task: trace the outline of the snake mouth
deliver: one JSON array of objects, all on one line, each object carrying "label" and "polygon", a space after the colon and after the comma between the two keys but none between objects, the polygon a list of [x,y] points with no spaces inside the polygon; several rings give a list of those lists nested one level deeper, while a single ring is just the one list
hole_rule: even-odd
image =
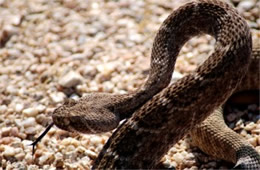
[{"label": "snake mouth", "polygon": [[53,115],[53,121],[56,126],[61,129],[67,131],[75,133],[77,133],[92,134],[100,133],[102,131],[94,130],[94,129],[91,124],[92,124],[91,121],[87,121],[81,116],[71,116],[68,118],[69,117],[59,116]]}]

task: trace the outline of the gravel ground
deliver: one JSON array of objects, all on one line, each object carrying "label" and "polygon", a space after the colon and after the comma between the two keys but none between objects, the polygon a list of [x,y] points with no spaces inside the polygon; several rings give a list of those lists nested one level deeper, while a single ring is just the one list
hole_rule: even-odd
[{"label": "gravel ground", "polygon": [[[149,69],[149,57],[154,36],[163,20],[174,10],[188,0],[173,1],[163,0],[158,1],[154,0],[141,1],[127,0],[123,1],[67,0],[50,1],[46,0],[0,0],[0,120],[0,168],[5,169],[49,169],[89,169],[111,133],[96,135],[86,135],[69,133],[53,127],[37,146],[36,154],[32,158],[32,147],[28,145],[39,136],[51,120],[51,114],[54,109],[63,103],[65,98],[70,97],[76,99],[89,92],[96,92],[123,93],[136,90],[144,81]],[[192,145],[190,138],[186,137],[175,145],[163,159],[165,166],[174,166],[178,169],[212,169],[217,168],[226,169],[232,167],[232,164],[211,158]],[[259,105],[250,105],[243,109],[231,108],[227,118],[230,126],[243,136],[260,152],[260,132]],[[182,50],[176,64],[174,79],[179,78],[195,69],[205,58],[213,48],[214,40],[208,36],[203,36],[189,41]],[[254,39],[260,38],[260,2],[256,0],[234,0],[229,2],[233,3],[247,20],[252,30]],[[235,115],[243,115],[248,115],[237,119]]]}]

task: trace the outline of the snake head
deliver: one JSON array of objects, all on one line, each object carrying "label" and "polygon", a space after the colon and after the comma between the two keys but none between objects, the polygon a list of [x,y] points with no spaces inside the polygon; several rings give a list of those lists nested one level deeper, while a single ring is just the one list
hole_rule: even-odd
[{"label": "snake head", "polygon": [[71,99],[66,100],[64,104],[53,111],[52,118],[55,125],[60,128],[67,131],[74,132],[87,133],[89,134],[106,132],[112,130],[118,126],[120,120],[118,116],[112,111],[111,107],[108,107],[112,100],[112,95],[100,93],[94,93],[84,97],[78,101]]}]

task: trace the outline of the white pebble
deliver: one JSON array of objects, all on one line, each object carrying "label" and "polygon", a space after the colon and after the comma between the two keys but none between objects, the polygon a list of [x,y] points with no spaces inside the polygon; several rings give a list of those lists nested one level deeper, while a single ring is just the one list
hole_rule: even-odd
[{"label": "white pebble", "polygon": [[257,145],[257,138],[255,137],[251,137],[253,138],[248,139],[249,143],[253,145],[255,148]]},{"label": "white pebble", "polygon": [[3,153],[4,156],[14,156],[15,154],[15,149],[14,148],[7,145],[6,144],[5,149]]},{"label": "white pebble", "polygon": [[6,112],[7,108],[7,106],[5,105],[1,105],[0,108],[0,113],[2,114]]},{"label": "white pebble", "polygon": [[90,142],[94,144],[98,144],[101,143],[102,139],[101,137],[97,136],[93,136],[90,138]]},{"label": "white pebble", "polygon": [[54,156],[50,153],[44,153],[44,155],[42,155],[39,159],[39,164],[42,165],[48,160],[52,157]]},{"label": "white pebble", "polygon": [[60,79],[59,83],[61,86],[69,88],[72,87],[76,86],[81,83],[83,78],[82,77],[79,73],[72,71],[71,71],[68,73]]},{"label": "white pebble", "polygon": [[35,108],[26,108],[28,109],[24,109],[23,112],[24,115],[29,117],[33,117],[37,115],[38,114],[38,110]]},{"label": "white pebble", "polygon": [[80,159],[81,163],[82,164],[86,166],[87,166],[88,162],[90,162],[90,158],[87,156],[84,157]]},{"label": "white pebble", "polygon": [[115,69],[116,65],[113,63],[108,63],[104,64],[97,65],[97,67],[96,67],[99,72],[105,76],[110,76],[111,74]]},{"label": "white pebble", "polygon": [[27,128],[26,127],[25,132],[27,134],[36,134],[36,128],[32,126],[31,126]]},{"label": "white pebble", "polygon": [[132,33],[134,34],[130,34],[129,37],[130,40],[136,42],[136,43],[140,43],[144,40],[143,39],[141,34]]},{"label": "white pebble", "polygon": [[25,154],[22,152],[18,153],[15,155],[15,157],[16,159],[20,161],[21,161],[25,158]]},{"label": "white pebble", "polygon": [[175,82],[179,79],[183,77],[183,75],[177,71],[173,71],[175,72],[173,73],[171,81],[174,82]]},{"label": "white pebble", "polygon": [[38,105],[37,107],[36,105],[36,110],[39,112],[43,112],[46,108],[46,106],[42,105]]},{"label": "white pebble", "polygon": [[260,134],[260,129],[253,129],[251,132],[254,134]]},{"label": "white pebble", "polygon": [[237,7],[237,9],[240,11],[238,12],[243,12],[250,9],[254,6],[254,1],[252,0],[247,0],[245,1],[241,1]]},{"label": "white pebble", "polygon": [[184,158],[184,156],[180,153],[176,153],[173,157],[174,161],[178,164],[182,162]]},{"label": "white pebble", "polygon": [[256,127],[255,123],[253,122],[251,122],[245,126],[244,129],[248,131],[250,131]]},{"label": "white pebble", "polygon": [[54,93],[50,94],[50,96],[53,102],[55,103],[59,103],[63,102],[66,97],[64,93],[60,92],[56,92],[58,93]]},{"label": "white pebble", "polygon": [[23,104],[19,103],[15,105],[15,111],[19,113],[20,112],[23,110],[24,106]]},{"label": "white pebble", "polygon": [[33,158],[31,154],[32,153],[27,153],[24,159],[25,159],[25,160],[28,164],[33,162]]},{"label": "white pebble", "polygon": [[85,153],[91,158],[95,159],[97,156],[98,155],[94,152],[90,150],[85,150]]},{"label": "white pebble", "polygon": [[34,117],[30,117],[26,119],[21,122],[21,125],[26,128],[27,127],[36,126],[36,121]]},{"label": "white pebble", "polygon": [[66,151],[68,152],[72,152],[76,150],[74,149],[76,149],[74,145],[68,145],[70,146],[66,146]]},{"label": "white pebble", "polygon": [[16,95],[18,93],[18,89],[13,86],[14,85],[9,85],[8,87],[7,85],[6,91],[11,94]]}]

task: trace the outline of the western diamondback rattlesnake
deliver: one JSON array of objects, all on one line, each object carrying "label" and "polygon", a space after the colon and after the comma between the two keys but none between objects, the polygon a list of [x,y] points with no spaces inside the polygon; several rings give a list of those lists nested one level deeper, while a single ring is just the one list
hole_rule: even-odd
[{"label": "western diamondback rattlesnake", "polygon": [[[69,100],[62,106],[55,110],[52,117],[55,125],[65,130],[87,133],[96,133],[108,131],[117,127],[120,120],[128,118],[113,134],[102,150],[93,167],[98,169],[111,168],[154,168],[171,146],[192,130],[192,135],[199,146],[206,152],[235,163],[237,168],[260,168],[260,161],[259,154],[243,139],[226,128],[222,127],[222,114],[217,110],[234,91],[247,71],[249,65],[252,47],[250,30],[246,23],[230,5],[217,0],[199,0],[187,4],[174,11],[163,23],[155,38],[152,51],[150,73],[147,81],[137,92],[121,95],[107,94],[101,93],[91,94],[77,101]],[[211,35],[216,39],[215,50],[208,59],[191,74],[168,86],[171,78],[176,58],[182,46],[192,37],[204,33]],[[258,88],[260,82],[255,82]],[[212,113],[211,117],[205,119]],[[201,125],[194,129],[199,124]]]}]

